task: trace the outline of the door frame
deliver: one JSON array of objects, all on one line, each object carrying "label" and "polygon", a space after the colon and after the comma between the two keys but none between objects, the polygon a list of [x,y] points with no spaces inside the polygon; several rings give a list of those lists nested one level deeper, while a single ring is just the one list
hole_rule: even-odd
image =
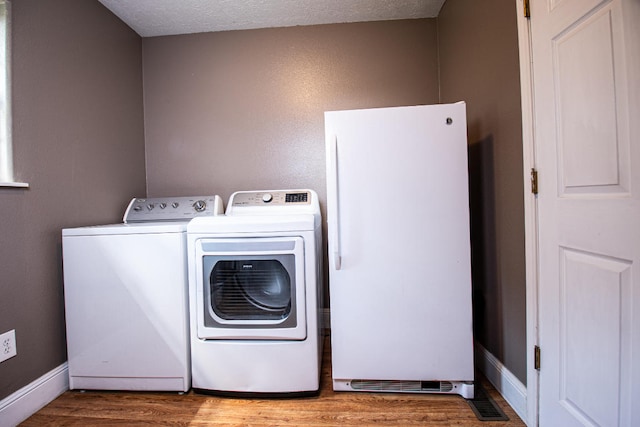
[{"label": "door frame", "polygon": [[531,183],[532,170],[536,169],[535,123],[533,117],[533,109],[534,103],[530,22],[524,13],[524,0],[515,0],[516,4],[520,71],[522,122],[523,154],[524,215],[525,235],[525,269],[526,291],[526,321],[527,395],[527,418],[524,422],[529,426],[538,426],[539,380],[539,374],[535,367],[534,348],[539,345],[538,323],[538,215],[537,196],[532,192]]}]

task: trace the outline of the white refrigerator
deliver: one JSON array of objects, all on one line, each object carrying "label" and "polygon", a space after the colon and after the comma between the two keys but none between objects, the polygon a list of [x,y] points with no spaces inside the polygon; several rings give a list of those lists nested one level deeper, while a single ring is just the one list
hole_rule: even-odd
[{"label": "white refrigerator", "polygon": [[432,393],[450,393],[472,398],[474,381],[466,124],[466,105],[461,102],[453,104],[325,112],[325,128],[327,163],[327,210],[333,390]]}]

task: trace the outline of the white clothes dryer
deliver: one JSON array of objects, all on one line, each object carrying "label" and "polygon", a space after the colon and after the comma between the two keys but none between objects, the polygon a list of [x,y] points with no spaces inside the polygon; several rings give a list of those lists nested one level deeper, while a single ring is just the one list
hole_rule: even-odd
[{"label": "white clothes dryer", "polygon": [[217,196],[141,199],[132,199],[124,216],[124,224],[63,229],[62,233],[65,301],[69,383],[70,389],[188,391],[191,380],[189,347],[188,294],[186,251],[186,230],[188,221],[197,216],[207,217],[222,214],[222,200]]},{"label": "white clothes dryer", "polygon": [[187,227],[191,327],[192,385],[196,391],[233,395],[267,394],[271,396],[312,395],[318,393],[322,354],[323,334],[321,317],[322,297],[322,281],[321,218],[317,194],[310,190],[236,192],[229,199],[226,216],[194,219]]}]

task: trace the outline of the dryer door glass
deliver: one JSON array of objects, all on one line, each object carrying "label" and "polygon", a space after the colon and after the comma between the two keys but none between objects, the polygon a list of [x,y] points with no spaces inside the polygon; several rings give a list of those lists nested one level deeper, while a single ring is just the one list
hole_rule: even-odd
[{"label": "dryer door glass", "polygon": [[226,320],[278,320],[285,319],[291,312],[293,289],[288,271],[278,259],[267,260],[263,259],[247,259],[245,260],[219,260],[212,269],[209,280],[211,310],[220,318]]}]

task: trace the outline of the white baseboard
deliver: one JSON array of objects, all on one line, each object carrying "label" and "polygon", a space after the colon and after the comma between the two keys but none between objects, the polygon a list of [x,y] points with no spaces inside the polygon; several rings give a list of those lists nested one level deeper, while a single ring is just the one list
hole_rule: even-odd
[{"label": "white baseboard", "polygon": [[492,354],[476,341],[475,345],[477,369],[479,369],[513,409],[520,418],[527,424],[527,388]]},{"label": "white baseboard", "polygon": [[65,363],[55,368],[39,378],[0,401],[0,427],[8,427],[15,426],[22,422],[52,401],[61,394],[69,389],[68,368],[67,361]]}]

